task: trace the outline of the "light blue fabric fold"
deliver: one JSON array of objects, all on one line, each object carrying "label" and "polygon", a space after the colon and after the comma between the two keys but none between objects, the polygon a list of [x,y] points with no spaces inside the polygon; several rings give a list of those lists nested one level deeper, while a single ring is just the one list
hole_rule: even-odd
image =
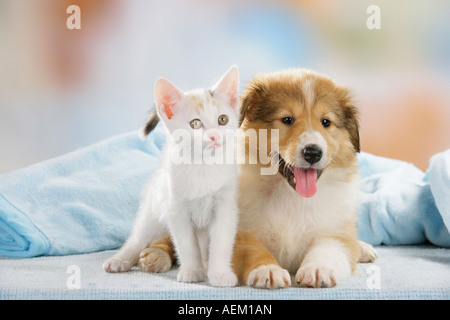
[{"label": "light blue fabric fold", "polygon": [[[131,229],[144,185],[159,164],[160,152],[164,142],[163,126],[158,126],[143,142],[136,132],[120,135],[56,158],[0,176],[0,256],[13,257],[32,257],[42,255],[61,255],[86,253],[117,248],[125,241]],[[362,178],[361,197],[357,225],[359,238],[374,245],[385,244],[393,245],[430,243],[450,248],[450,149],[431,158],[429,169],[426,174],[412,165],[402,161],[384,158],[366,153],[359,154],[358,159]]]},{"label": "light blue fabric fold", "polygon": [[430,166],[426,173],[424,180],[429,182],[432,194],[435,200],[436,206],[439,211],[448,230],[450,230],[450,148],[444,152],[437,154],[431,158],[430,162]]},{"label": "light blue fabric fold", "polygon": [[429,241],[437,246],[450,247],[450,155],[450,150],[434,155],[426,174],[411,164],[402,161],[385,158],[362,152],[358,156],[361,179],[361,202],[358,214],[357,228],[360,239],[374,245],[386,244],[395,245],[421,244]]},{"label": "light blue fabric fold", "polygon": [[10,257],[30,257],[42,255],[61,255],[92,252],[116,248],[122,244],[131,230],[132,222],[137,211],[142,190],[151,173],[159,164],[159,158],[164,139],[163,127],[158,127],[145,141],[141,140],[137,132],[120,135],[62,156],[9,173],[0,176],[0,255]]}]

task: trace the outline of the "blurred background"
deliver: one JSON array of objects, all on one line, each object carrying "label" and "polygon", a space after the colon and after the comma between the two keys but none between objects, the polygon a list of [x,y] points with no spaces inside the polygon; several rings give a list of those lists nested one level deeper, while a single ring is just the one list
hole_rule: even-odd
[{"label": "blurred background", "polygon": [[[164,76],[186,90],[212,85],[233,63],[240,66],[242,90],[256,72],[269,72],[290,67],[304,67],[323,73],[350,88],[360,109],[362,151],[408,161],[425,171],[431,155],[450,148],[450,1],[384,0],[325,0],[315,1],[285,0],[247,1],[229,0],[216,1],[198,0],[0,0],[0,174],[72,151],[118,134],[139,129],[153,105],[153,88],[156,77]],[[69,30],[65,23],[71,15],[65,12],[72,3],[81,8],[81,30]],[[369,30],[365,21],[372,15],[365,11],[373,3],[381,8],[381,30]]]}]

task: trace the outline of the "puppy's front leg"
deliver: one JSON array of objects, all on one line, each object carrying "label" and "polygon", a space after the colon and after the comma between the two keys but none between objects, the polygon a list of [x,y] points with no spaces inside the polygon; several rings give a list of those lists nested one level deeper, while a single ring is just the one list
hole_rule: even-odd
[{"label": "puppy's front leg", "polygon": [[[341,280],[351,275],[355,264],[355,260],[353,252],[349,247],[347,243],[335,238],[321,238],[313,243],[296,274],[295,279],[300,286],[309,287],[333,287]],[[354,244],[350,243],[353,248]],[[355,240],[355,245],[358,243]]]},{"label": "puppy's front leg", "polygon": [[280,266],[275,258],[268,250],[261,241],[260,241],[251,233],[241,231],[237,233],[233,257],[233,268],[239,278],[240,282],[256,288],[263,288],[270,289],[285,288],[291,286],[291,279],[288,271],[284,269]]},{"label": "puppy's front leg", "polygon": [[170,235],[166,234],[153,242],[149,245],[139,254],[138,267],[145,271],[150,272],[165,272],[169,270],[176,261],[175,251]]}]

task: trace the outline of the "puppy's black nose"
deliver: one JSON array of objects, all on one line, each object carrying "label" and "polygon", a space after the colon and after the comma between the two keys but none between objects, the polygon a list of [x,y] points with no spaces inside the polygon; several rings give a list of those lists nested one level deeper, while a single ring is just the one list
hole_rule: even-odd
[{"label": "puppy's black nose", "polygon": [[307,145],[303,150],[302,155],[303,153],[303,157],[308,163],[313,164],[319,161],[322,157],[322,149],[318,146],[314,144],[310,144],[312,145]]}]

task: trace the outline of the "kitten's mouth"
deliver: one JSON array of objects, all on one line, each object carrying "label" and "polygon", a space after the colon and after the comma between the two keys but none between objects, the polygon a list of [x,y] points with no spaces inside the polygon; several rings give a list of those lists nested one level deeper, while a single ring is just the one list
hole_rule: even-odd
[{"label": "kitten's mouth", "polygon": [[300,195],[307,198],[314,196],[317,191],[317,181],[323,172],[323,169],[306,168],[298,167],[294,167],[286,164],[285,160],[279,155],[279,163],[278,170],[281,175],[285,178],[290,186]]},{"label": "kitten's mouth", "polygon": [[222,144],[221,144],[217,142],[213,142],[209,143],[206,147],[207,148],[216,149],[222,147]]}]

